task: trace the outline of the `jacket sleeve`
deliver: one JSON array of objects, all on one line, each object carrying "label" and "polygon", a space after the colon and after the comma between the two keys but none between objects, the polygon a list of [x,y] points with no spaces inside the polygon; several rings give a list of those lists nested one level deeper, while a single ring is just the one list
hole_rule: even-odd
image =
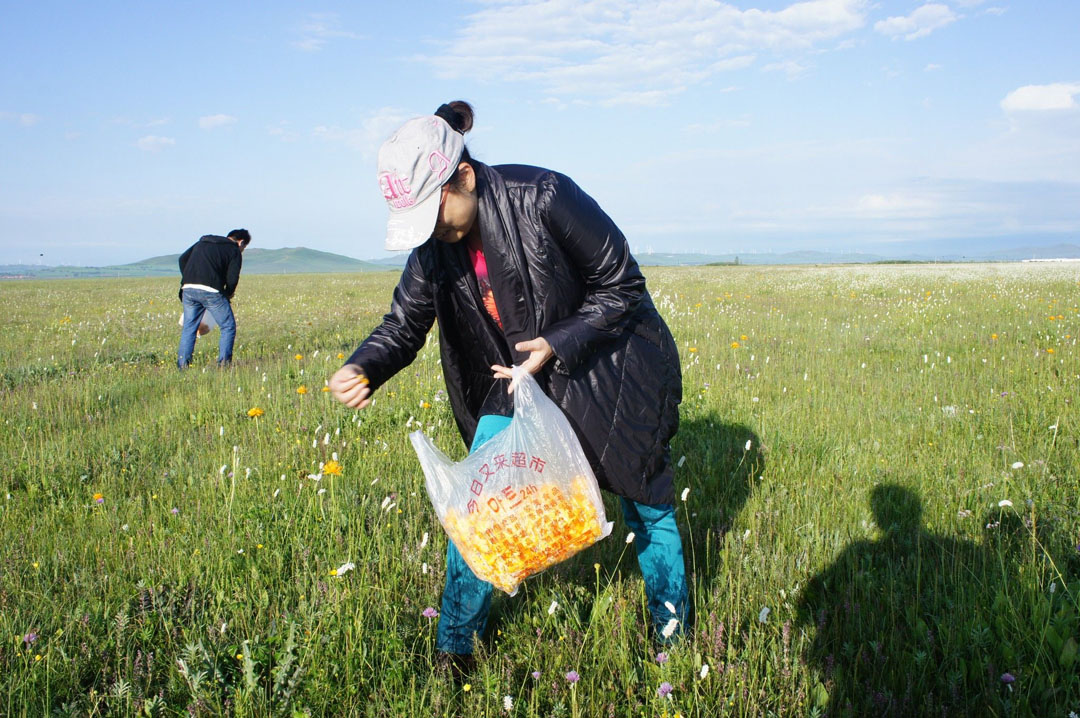
[{"label": "jacket sleeve", "polygon": [[369,387],[374,391],[413,361],[423,345],[436,317],[432,284],[425,275],[420,258],[420,248],[412,252],[397,286],[394,291],[390,310],[383,318],[381,322],[361,344],[345,363],[360,366],[369,382]]},{"label": "jacket sleeve", "polygon": [[557,359],[555,366],[556,371],[571,373],[602,343],[618,336],[624,329],[645,295],[646,289],[645,280],[630,251],[624,235],[597,203],[566,176],[552,172],[550,179],[544,183],[539,201],[542,220],[551,235],[575,264],[585,284],[585,298],[579,309],[569,316],[545,328],[540,334],[550,343]]},{"label": "jacket sleeve", "polygon": [[224,293],[227,298],[231,299],[237,287],[242,267],[242,252],[237,248],[235,252],[230,254],[226,271],[226,280],[224,289]]}]

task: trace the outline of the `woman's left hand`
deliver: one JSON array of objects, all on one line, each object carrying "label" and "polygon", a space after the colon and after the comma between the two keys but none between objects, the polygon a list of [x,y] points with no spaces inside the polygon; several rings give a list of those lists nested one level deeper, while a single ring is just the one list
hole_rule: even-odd
[{"label": "woman's left hand", "polygon": [[[519,366],[531,374],[535,374],[554,356],[554,352],[547,340],[542,337],[538,337],[534,339],[517,343],[514,348],[520,352],[529,352],[529,357]],[[499,365],[491,365],[495,378],[513,379],[511,368]],[[508,392],[512,393],[512,384]]]}]

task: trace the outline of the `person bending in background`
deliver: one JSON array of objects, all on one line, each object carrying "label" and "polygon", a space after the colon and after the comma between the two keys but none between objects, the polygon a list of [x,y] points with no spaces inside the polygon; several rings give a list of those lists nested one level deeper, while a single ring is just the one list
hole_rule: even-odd
[{"label": "person bending in background", "polygon": [[178,367],[182,369],[191,364],[195,344],[204,314],[208,313],[220,327],[218,364],[225,367],[231,362],[235,337],[235,321],[230,302],[238,283],[242,264],[242,253],[251,240],[251,234],[245,229],[234,229],[227,236],[205,235],[180,255],[179,266],[182,276],[179,297],[183,305],[183,323],[178,354]]},{"label": "person bending in background", "polygon": [[[488,166],[470,157],[463,136],[473,125],[472,106],[460,101],[442,105],[434,115],[409,120],[380,148],[377,180],[390,209],[386,249],[412,250],[386,316],[328,383],[335,397],[352,409],[368,407],[373,392],[414,360],[435,320],[439,321],[441,364],[458,430],[472,452],[511,421],[506,383],[514,363],[529,371],[570,420],[602,488],[619,495],[644,578],[652,627],[664,643],[680,633],[687,616],[688,593],[681,539],[675,516],[669,442],[677,430],[682,387],[678,348],[646,289],[645,281],[620,229],[569,177],[546,169],[519,165]],[[470,666],[474,643],[486,627],[493,587],[477,579],[450,541],[436,645],[442,659]]]}]

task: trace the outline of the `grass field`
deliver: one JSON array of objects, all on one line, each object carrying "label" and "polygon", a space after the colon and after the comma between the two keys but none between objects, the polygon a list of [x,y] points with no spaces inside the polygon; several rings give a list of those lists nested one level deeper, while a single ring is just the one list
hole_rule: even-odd
[{"label": "grass field", "polygon": [[467,685],[434,668],[434,633],[446,540],[428,501],[407,433],[420,427],[454,458],[463,456],[438,367],[437,331],[416,361],[380,391],[373,408],[352,413],[322,391],[326,380],[386,311],[394,273],[244,277],[234,305],[239,320],[235,365],[214,369],[217,333],[198,341],[194,370],[175,371],[179,311],[175,279],[54,280],[0,283],[3,317],[0,338],[0,715],[618,716],[1007,715],[1067,716],[1080,710],[1080,415],[1080,278],[1075,265],[997,265],[649,268],[649,287],[680,346],[684,383],[681,429],[674,443],[679,516],[690,572],[695,621],[685,641],[659,654],[646,631],[643,587],[617,508],[613,535],[568,562],[527,581],[517,597],[495,596],[491,628]]}]

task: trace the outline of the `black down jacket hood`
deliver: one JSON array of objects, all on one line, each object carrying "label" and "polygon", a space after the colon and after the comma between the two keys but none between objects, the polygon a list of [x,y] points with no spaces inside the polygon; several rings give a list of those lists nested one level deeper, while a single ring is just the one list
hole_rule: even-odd
[{"label": "black down jacket hood", "polygon": [[673,503],[673,487],[669,443],[677,428],[682,389],[678,352],[669,329],[656,310],[643,277],[622,233],[592,198],[566,176],[540,168],[517,165],[488,166],[473,161],[477,179],[479,229],[502,330],[484,309],[464,241],[452,245],[432,238],[411,253],[383,321],[346,362],[362,367],[373,391],[414,360],[435,320],[439,322],[441,363],[454,415],[466,446],[471,444],[479,416],[489,413],[512,413],[505,380],[494,380],[489,366],[520,364],[528,355],[511,349],[517,342],[544,336],[556,355],[535,378],[543,389],[561,407],[576,432],[602,488],[643,504]]}]

